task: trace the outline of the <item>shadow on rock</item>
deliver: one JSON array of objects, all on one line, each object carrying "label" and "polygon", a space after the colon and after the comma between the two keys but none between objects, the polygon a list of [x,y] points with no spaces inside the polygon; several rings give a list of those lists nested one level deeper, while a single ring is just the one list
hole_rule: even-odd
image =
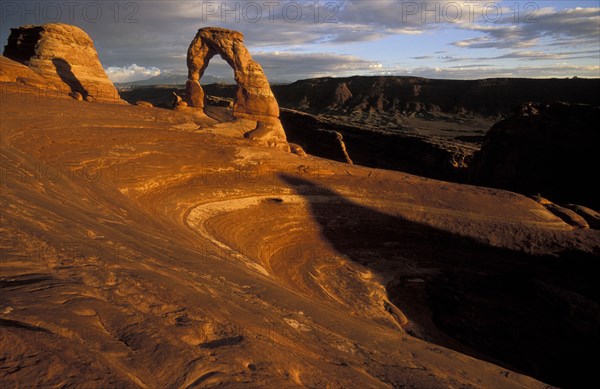
[{"label": "shadow on rock", "polygon": [[[375,210],[356,203],[325,187],[292,175],[280,175],[282,180],[307,199],[313,218],[319,223],[322,234],[341,255],[370,268],[390,281],[386,287],[390,298],[420,330],[411,332],[416,336],[529,375],[555,385],[582,385],[595,378],[594,365],[589,358],[600,346],[599,288],[595,279],[599,269],[597,258],[581,252],[566,252],[559,257],[535,256],[487,245],[476,240]],[[332,201],[315,203],[313,195],[330,196]]]},{"label": "shadow on rock", "polygon": [[72,71],[71,65],[65,60],[61,58],[53,58],[52,62],[55,67],[57,73],[63,82],[68,85],[72,92],[77,92],[81,94],[85,99],[89,94],[87,90],[86,90],[79,80]]}]

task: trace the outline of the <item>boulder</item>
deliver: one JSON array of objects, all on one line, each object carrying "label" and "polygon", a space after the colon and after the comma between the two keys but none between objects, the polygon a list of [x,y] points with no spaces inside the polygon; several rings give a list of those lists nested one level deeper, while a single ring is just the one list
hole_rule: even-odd
[{"label": "boulder", "polygon": [[305,151],[303,150],[301,146],[293,143],[289,143],[290,148],[291,152],[301,157],[306,157],[307,155]]},{"label": "boulder", "polygon": [[200,84],[200,80],[211,58],[218,53],[233,69],[237,86],[233,107],[233,117],[254,120],[257,124],[254,130],[246,134],[247,138],[289,150],[285,133],[279,119],[279,106],[271,90],[270,85],[260,65],[253,60],[243,42],[243,34],[236,31],[214,27],[207,27],[199,30],[189,47],[187,55],[188,75],[188,80],[186,84],[186,101],[189,107],[200,109],[204,107],[205,94]]},{"label": "boulder", "polygon": [[100,62],[92,40],[84,31],[75,26],[57,23],[51,23],[42,25],[28,25],[12,29],[3,53],[7,58],[25,65],[43,78],[47,83],[49,89],[55,89],[69,93],[76,92],[81,94],[85,100],[90,95],[95,101],[114,102],[123,102],[113,84],[108,78]]},{"label": "boulder", "polygon": [[76,91],[74,91],[69,94],[73,99],[75,99],[77,101],[83,101],[84,99],[81,93]]},{"label": "boulder", "polygon": [[180,110],[186,108],[188,103],[184,101],[181,96],[179,96],[176,92],[172,92],[173,99],[172,100],[172,105],[171,103],[172,108],[176,110]]},{"label": "boulder", "polygon": [[135,105],[149,108],[153,108],[155,106],[151,103],[146,101],[139,100],[141,101],[136,101]]}]

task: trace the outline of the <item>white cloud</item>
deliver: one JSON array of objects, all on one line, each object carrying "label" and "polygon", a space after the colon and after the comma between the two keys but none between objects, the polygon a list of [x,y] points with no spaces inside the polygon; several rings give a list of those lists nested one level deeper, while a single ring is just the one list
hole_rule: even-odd
[{"label": "white cloud", "polygon": [[517,14],[504,12],[506,16],[494,24],[468,23],[461,23],[460,28],[480,33],[482,36],[457,41],[452,44],[461,48],[521,48],[539,46],[544,46],[549,40],[551,45],[561,45],[572,47],[576,45],[583,46],[598,45],[598,38],[600,34],[600,8],[576,8],[557,11],[551,8],[542,8],[532,14],[530,21],[519,15],[524,20],[515,20]]},{"label": "white cloud", "polygon": [[405,74],[429,78],[448,79],[471,79],[494,78],[512,78],[516,77],[529,78],[562,78],[574,76],[588,78],[596,78],[600,77],[600,66],[576,66],[563,63],[554,65],[544,66],[501,67],[497,66],[491,67],[485,64],[479,65],[454,66],[442,68],[440,67],[421,67],[413,69],[407,69]]},{"label": "white cloud", "polygon": [[373,71],[382,69],[383,65],[373,61],[366,60],[356,56],[331,53],[324,53],[260,52],[253,55],[254,59],[258,61],[262,66],[267,76],[271,80],[287,80],[292,81],[303,78],[334,76],[340,77],[361,74],[372,74]]},{"label": "white cloud", "polygon": [[105,69],[107,75],[112,82],[118,83],[135,81],[147,79],[161,74],[161,70],[155,67],[147,67],[139,66],[135,64],[131,64],[123,67],[112,66]]},{"label": "white cloud", "polygon": [[[581,59],[591,59],[600,58],[600,48],[595,49],[572,51],[561,51],[557,52],[539,51],[537,50],[533,51],[529,50],[525,51],[520,50],[508,52],[497,56],[479,57],[468,57],[464,56],[460,57],[450,56],[441,56],[437,58],[445,61],[443,62],[459,62],[463,63],[496,60],[507,60],[534,61],[564,60]],[[422,59],[431,58],[433,57],[412,57],[415,59]]]},{"label": "white cloud", "polygon": [[[218,14],[206,15],[206,4],[226,4],[225,8],[234,9],[235,3],[248,4],[239,0],[191,1],[180,2],[162,1],[138,2],[139,10],[135,15],[136,23],[124,23],[123,17],[116,23],[109,3],[99,2],[103,9],[103,17],[94,24],[77,16],[73,23],[83,28],[92,38],[111,79],[118,82],[151,77],[159,74],[159,70],[186,73],[186,49],[199,28],[214,25],[241,31],[250,50],[273,79],[292,79],[343,74],[370,74],[389,71],[392,63],[442,67],[447,62],[464,67],[479,63],[493,63],[492,68],[541,64],[551,66],[553,61],[562,61],[574,67],[592,64],[599,47],[600,23],[600,8],[554,9],[559,3],[519,1],[504,2],[435,0],[409,1],[385,0],[338,0],[317,2],[322,7],[332,2],[340,5],[333,16],[334,23],[323,22],[333,10],[320,9],[319,22],[314,22],[313,1],[282,0],[272,21],[266,15],[257,23],[246,22],[243,16],[238,22],[231,14],[224,23]],[[282,16],[281,10],[289,2],[304,6],[302,19],[294,23]],[[502,17],[493,23],[481,15],[486,4],[505,4]],[[9,28],[35,21],[8,15],[7,22],[2,24],[0,35],[5,42]],[[362,42],[379,41],[377,47],[382,47],[386,37],[404,37],[388,40],[390,45],[379,51],[367,50]],[[462,6],[462,19],[453,21],[453,8],[444,9],[453,4]],[[540,4],[532,20],[522,20],[531,13],[523,8],[529,4]],[[215,64],[209,72],[228,74],[232,71],[221,64]],[[521,7],[518,17],[509,8],[517,4]],[[475,17],[471,20],[466,4],[475,4],[471,11]],[[275,57],[275,49],[287,54]],[[333,51],[339,54],[313,54]],[[431,52],[427,51],[431,41]],[[481,54],[474,48],[481,48]]]}]

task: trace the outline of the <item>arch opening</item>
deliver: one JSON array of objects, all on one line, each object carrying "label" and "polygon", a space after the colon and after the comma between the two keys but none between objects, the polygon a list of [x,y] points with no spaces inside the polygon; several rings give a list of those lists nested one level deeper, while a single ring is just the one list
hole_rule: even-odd
[{"label": "arch opening", "polygon": [[233,68],[223,59],[218,55],[214,55],[211,59],[207,61],[207,65],[200,77],[200,84],[203,86],[213,84],[236,85],[235,76]]}]

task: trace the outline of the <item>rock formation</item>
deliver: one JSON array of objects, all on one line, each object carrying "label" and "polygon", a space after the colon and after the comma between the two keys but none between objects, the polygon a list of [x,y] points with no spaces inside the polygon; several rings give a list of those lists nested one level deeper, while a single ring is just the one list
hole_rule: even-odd
[{"label": "rock formation", "polygon": [[4,56],[0,56],[0,82],[5,82],[16,83],[38,87],[44,87],[45,81],[43,78],[26,66],[20,63],[14,61]]},{"label": "rock formation", "polygon": [[120,96],[112,83],[108,78],[100,62],[92,40],[84,31],[77,27],[71,25],[55,23],[41,25],[28,25],[12,29],[6,46],[4,50],[4,56],[27,66],[46,80],[48,89],[56,89],[67,93],[78,92],[88,101],[92,100],[110,102],[121,102]]},{"label": "rock formation", "polygon": [[136,106],[140,106],[148,108],[152,108],[154,107],[152,103],[146,101],[140,100],[135,103]]},{"label": "rock formation", "polygon": [[246,134],[247,138],[260,141],[267,144],[288,149],[285,133],[279,119],[279,106],[272,92],[268,81],[260,65],[254,61],[243,43],[243,34],[239,32],[215,27],[201,28],[189,47],[187,56],[188,74],[188,80],[186,84],[187,100],[188,106],[200,109],[204,107],[204,92],[199,81],[207,67],[210,60],[214,55],[219,54],[233,69],[237,87],[233,108],[233,114],[236,118],[256,121],[256,128]]},{"label": "rock formation", "polygon": [[590,208],[574,204],[565,204],[566,208],[570,209],[575,212],[583,218],[589,226],[591,228],[596,229],[600,229],[600,213],[591,209]]},{"label": "rock formation", "polygon": [[84,99],[83,95],[80,92],[74,91],[69,94],[74,100],[79,101],[83,101]]},{"label": "rock formation", "polygon": [[481,151],[475,154],[473,162],[473,179],[474,183],[507,189],[527,194],[540,194],[554,201],[575,203],[596,208],[600,206],[600,194],[596,186],[592,184],[596,169],[600,164],[597,147],[600,143],[600,134],[595,127],[600,119],[600,108],[588,105],[557,103],[548,104],[530,103],[520,106],[514,115],[495,124],[486,135]]}]

